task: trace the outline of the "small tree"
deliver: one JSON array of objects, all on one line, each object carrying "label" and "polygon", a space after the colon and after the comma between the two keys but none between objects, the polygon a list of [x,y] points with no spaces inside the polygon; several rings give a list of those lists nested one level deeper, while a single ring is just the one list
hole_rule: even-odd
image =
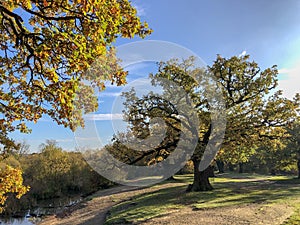
[{"label": "small tree", "polygon": [[36,167],[37,173],[35,179],[41,183],[41,187],[47,190],[45,193],[50,196],[59,196],[62,192],[65,187],[65,175],[70,171],[71,167],[71,162],[69,159],[68,153],[63,151],[61,147],[58,146],[56,141],[52,140],[47,140],[45,144],[40,145],[41,152],[40,159]]}]

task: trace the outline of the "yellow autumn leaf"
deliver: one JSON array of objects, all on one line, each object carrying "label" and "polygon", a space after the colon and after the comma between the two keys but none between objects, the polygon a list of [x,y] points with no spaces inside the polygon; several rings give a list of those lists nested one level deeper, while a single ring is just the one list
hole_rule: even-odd
[{"label": "yellow autumn leaf", "polygon": [[31,1],[29,0],[28,0],[25,2],[26,8],[31,9],[32,9]]}]

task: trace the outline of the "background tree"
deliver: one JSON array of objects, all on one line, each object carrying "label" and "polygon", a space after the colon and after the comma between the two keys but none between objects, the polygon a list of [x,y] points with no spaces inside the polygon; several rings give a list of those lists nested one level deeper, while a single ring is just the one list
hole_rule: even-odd
[{"label": "background tree", "polygon": [[26,142],[28,141],[24,140],[18,143],[20,146],[20,147],[16,153],[19,155],[23,155],[31,153],[30,152],[30,145]]},{"label": "background tree", "polygon": [[[219,56],[212,66],[208,68],[206,72],[213,74],[218,85],[223,94],[224,98],[227,118],[227,126],[223,146],[226,151],[238,152],[242,149],[246,153],[250,148],[246,148],[247,146],[254,147],[267,138],[273,138],[281,137],[287,131],[284,127],[295,120],[297,114],[296,111],[299,107],[299,95],[295,96],[294,100],[289,100],[283,97],[280,91],[270,94],[271,90],[276,88],[277,84],[277,76],[278,72],[275,65],[262,71],[256,62],[249,61],[249,55],[240,57],[235,56],[228,59]],[[200,122],[200,126],[198,130],[198,143],[192,158],[194,165],[194,182],[189,188],[194,191],[213,189],[209,182],[210,167],[203,171],[199,171],[199,166],[205,149],[212,133],[211,115],[210,108],[205,92],[210,90],[205,89],[203,83],[208,82],[202,69],[194,67],[194,59],[190,58],[181,62],[177,60],[171,60],[167,62],[161,62],[159,65],[158,73],[150,75],[152,82],[159,83],[161,78],[174,82],[183,88],[192,98],[194,109],[197,113]],[[177,111],[169,107],[152,101],[149,96],[144,96],[139,99],[135,96],[135,93],[131,93],[126,100],[126,116],[133,130],[139,127],[151,118],[153,109],[158,107],[161,112],[161,117],[165,120],[173,119],[179,121],[176,117]],[[162,85],[167,93],[169,87]],[[180,98],[180,96],[173,96],[173,98]],[[143,129],[149,129],[146,125]],[[191,130],[190,135],[194,134]],[[244,143],[248,143],[246,147]]]},{"label": "background tree", "polygon": [[53,140],[47,140],[46,143],[41,145],[41,154],[40,161],[36,165],[36,169],[38,172],[34,178],[40,182],[44,182],[43,189],[46,189],[46,194],[50,193],[49,196],[59,196],[62,191],[61,189],[62,185],[65,181],[65,177],[63,175],[67,174],[70,170],[71,166],[71,162],[68,160],[68,156],[66,152],[63,152],[62,148],[57,146],[57,143]]},{"label": "background tree", "polygon": [[279,135],[264,137],[259,141],[258,145],[253,148],[248,150],[250,154],[247,153],[247,150],[241,152],[242,158],[238,155],[236,155],[238,152],[231,150],[221,150],[218,155],[218,158],[224,160],[232,165],[237,165],[243,158],[247,161],[244,162],[244,167],[247,172],[254,172],[263,174],[268,173],[274,175],[278,173],[281,174],[296,174],[298,169],[297,166],[299,148],[297,145],[297,140],[299,136],[298,128],[299,118],[298,118],[292,123],[288,124],[288,126],[284,127],[285,131],[286,132],[282,132],[280,136]]},{"label": "background tree", "polygon": [[292,125],[288,130],[290,137],[288,140],[288,143],[285,149],[286,154],[288,157],[288,162],[289,160],[292,164],[297,165],[298,175],[299,180],[300,178],[300,121],[298,116],[298,120],[294,123]]},{"label": "background tree", "polygon": [[[239,165],[239,173],[243,173],[244,172],[243,167],[244,163],[245,163],[249,162],[250,158],[256,153],[257,146],[250,146],[246,143],[244,144],[235,146],[231,146],[225,149],[225,147],[221,148],[216,157],[217,163],[221,163],[220,162],[234,165],[237,164]],[[224,174],[224,164],[223,167],[223,171],[221,171],[221,173],[223,172]]]},{"label": "background tree", "polygon": [[[19,186],[15,186],[16,189],[8,189],[10,192],[4,195],[5,199],[5,210],[0,214],[9,216],[16,215],[20,215],[20,212],[27,212],[29,208],[32,209],[39,207],[45,199],[55,207],[57,204],[57,197],[60,198],[59,204],[64,204],[67,206],[69,203],[68,199],[73,198],[77,198],[86,196],[100,189],[109,187],[113,184],[93,170],[85,160],[80,152],[72,152],[64,151],[54,140],[49,140],[42,144],[40,153],[36,153],[17,155],[12,154],[0,163],[0,168],[4,168],[7,174],[5,167],[10,164],[11,169],[7,171],[14,171],[1,180],[11,182],[7,184],[3,183],[2,185],[15,185],[17,184],[12,182],[14,178],[18,173],[15,172],[17,167],[19,173],[20,179],[28,192],[20,199],[14,198],[19,194],[10,190],[22,190]],[[2,169],[0,174],[2,177],[4,172]],[[28,186],[30,186],[29,192],[28,190]],[[8,180],[13,177],[11,181]]]}]

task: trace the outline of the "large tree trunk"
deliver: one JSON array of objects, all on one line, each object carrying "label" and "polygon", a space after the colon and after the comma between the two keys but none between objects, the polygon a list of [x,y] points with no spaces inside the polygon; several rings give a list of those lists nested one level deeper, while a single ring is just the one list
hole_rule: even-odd
[{"label": "large tree trunk", "polygon": [[275,170],[274,166],[272,166],[270,172],[272,176],[275,176],[276,174],[276,168]]},{"label": "large tree trunk", "polygon": [[218,169],[219,173],[224,173],[224,162],[220,160],[217,160],[216,162]]},{"label": "large tree trunk", "polygon": [[187,189],[187,191],[208,191],[213,189],[209,181],[209,177],[213,176],[212,175],[213,169],[214,168],[210,166],[203,171],[200,172],[199,170],[200,160],[193,160],[194,168],[194,177],[193,184],[190,184]]},{"label": "large tree trunk", "polygon": [[275,169],[271,169],[271,172],[270,172],[272,176],[275,176],[276,174],[276,170]]},{"label": "large tree trunk", "polygon": [[244,171],[243,167],[243,163],[239,163],[239,173],[243,173]]},{"label": "large tree trunk", "polygon": [[300,158],[299,158],[297,163],[298,171],[298,179],[300,179]]}]

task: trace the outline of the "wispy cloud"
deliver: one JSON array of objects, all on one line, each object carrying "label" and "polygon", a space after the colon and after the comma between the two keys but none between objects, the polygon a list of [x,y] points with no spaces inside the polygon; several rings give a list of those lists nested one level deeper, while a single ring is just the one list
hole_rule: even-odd
[{"label": "wispy cloud", "polygon": [[99,95],[99,97],[116,97],[121,95],[121,92],[101,92]]},{"label": "wispy cloud", "polygon": [[126,86],[125,90],[129,90],[133,87],[138,90],[141,89],[145,89],[145,88],[149,89],[149,87],[155,87],[151,84],[151,80],[149,79],[143,78],[140,78],[136,79],[132,79],[132,81],[128,81],[128,85]]},{"label": "wispy cloud", "polygon": [[279,79],[281,74],[282,75],[285,75],[284,79],[280,79],[278,80],[279,86],[278,84],[279,89],[283,90],[283,92],[284,96],[291,99],[292,98],[293,98],[296,93],[300,93],[300,85],[299,87],[300,81],[300,65],[298,62],[294,67],[290,68],[283,68],[279,70]]},{"label": "wispy cloud", "polygon": [[137,15],[140,16],[145,16],[146,14],[145,8],[141,5],[136,2],[133,2],[132,4],[135,9],[136,7],[137,13]]},{"label": "wispy cloud", "polygon": [[94,137],[76,137],[76,140],[83,141],[96,141],[94,140],[99,141],[99,138],[97,137],[98,138]]},{"label": "wispy cloud", "polygon": [[65,143],[74,142],[74,139],[56,139],[54,140],[60,143]]},{"label": "wispy cloud", "polygon": [[124,68],[127,71],[129,71],[129,74],[133,74],[138,75],[142,74],[144,77],[148,77],[148,73],[145,74],[144,74],[146,70],[148,72],[148,68],[152,66],[157,65],[156,62],[146,61],[143,62],[140,62],[128,65]]},{"label": "wispy cloud", "polygon": [[84,116],[85,119],[93,121],[103,121],[118,120],[122,120],[123,118],[123,114],[90,114],[92,115],[88,115]]}]

